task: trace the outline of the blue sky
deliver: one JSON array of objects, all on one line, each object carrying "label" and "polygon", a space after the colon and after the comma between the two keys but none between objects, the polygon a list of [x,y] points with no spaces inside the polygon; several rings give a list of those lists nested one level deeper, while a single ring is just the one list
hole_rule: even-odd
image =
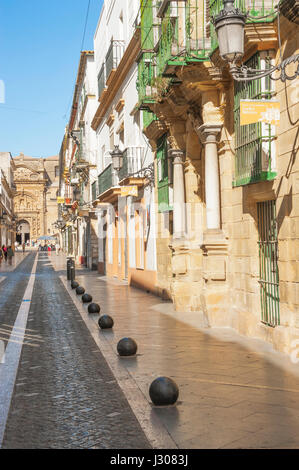
[{"label": "blue sky", "polygon": [[[71,107],[71,98],[77,72],[88,4],[88,0],[0,0],[0,79],[5,83],[5,103],[0,103],[0,151],[10,151],[14,156],[22,152],[28,155],[43,157],[58,154]],[[93,50],[93,37],[102,6],[102,0],[90,0],[89,16],[83,49]]]}]

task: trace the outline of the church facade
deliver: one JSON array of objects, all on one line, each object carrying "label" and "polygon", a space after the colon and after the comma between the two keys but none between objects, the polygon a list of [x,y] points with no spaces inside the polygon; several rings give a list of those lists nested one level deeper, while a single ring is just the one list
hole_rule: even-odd
[{"label": "church facade", "polygon": [[54,227],[54,223],[57,219],[57,195],[59,176],[59,157],[55,156],[46,158],[37,158],[26,156],[22,154],[14,158],[15,169],[14,172],[14,182],[16,191],[14,198],[14,209],[17,220],[17,232],[16,239],[21,243],[25,241],[36,242],[40,236],[54,236],[57,231]]}]

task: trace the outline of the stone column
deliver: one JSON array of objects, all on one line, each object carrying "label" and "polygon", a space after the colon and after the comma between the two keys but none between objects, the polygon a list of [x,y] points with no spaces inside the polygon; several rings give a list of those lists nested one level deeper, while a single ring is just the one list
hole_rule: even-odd
[{"label": "stone column", "polygon": [[184,171],[184,152],[179,149],[168,149],[168,157],[173,160],[173,238],[176,239],[184,238],[186,231],[186,219],[185,196]]},{"label": "stone column", "polygon": [[207,230],[220,230],[220,199],[219,176],[219,168],[217,144],[217,137],[221,130],[222,124],[203,124],[198,129],[198,134],[205,149],[205,188],[206,210],[206,216]]}]

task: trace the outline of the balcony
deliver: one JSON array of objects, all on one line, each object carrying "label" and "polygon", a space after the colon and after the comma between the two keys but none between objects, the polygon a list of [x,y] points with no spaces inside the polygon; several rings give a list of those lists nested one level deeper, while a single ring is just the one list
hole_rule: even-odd
[{"label": "balcony", "polygon": [[[218,46],[217,37],[211,18],[220,12],[223,7],[223,0],[185,0],[175,2],[163,1],[157,14],[161,18],[155,18],[153,8],[145,8],[141,18],[141,46],[142,52],[138,68],[138,80],[137,84],[141,109],[146,109],[146,105],[154,102],[156,98],[165,92],[171,84],[165,79],[175,76],[176,66],[188,65],[190,63],[206,61]],[[271,22],[275,16],[274,0],[235,0],[235,6],[244,11],[249,10],[250,17],[247,23]],[[266,19],[257,17],[270,14]]]},{"label": "balcony", "polygon": [[110,75],[113,70],[116,70],[123,56],[125,48],[125,44],[123,40],[112,40],[110,46],[106,55],[105,66],[106,64],[106,82],[109,82]]},{"label": "balcony", "polygon": [[103,64],[100,71],[98,75],[98,96],[100,100],[100,98],[102,93],[105,87],[106,82],[105,73],[105,65]]},{"label": "balcony", "polygon": [[102,194],[113,186],[113,179],[112,164],[110,163],[105,169],[98,177],[98,182],[99,194]]},{"label": "balcony", "polygon": [[131,175],[135,174],[135,177],[137,172],[141,170],[144,165],[144,147],[129,147],[125,149],[123,159],[123,165],[119,172],[119,179],[120,181]]}]

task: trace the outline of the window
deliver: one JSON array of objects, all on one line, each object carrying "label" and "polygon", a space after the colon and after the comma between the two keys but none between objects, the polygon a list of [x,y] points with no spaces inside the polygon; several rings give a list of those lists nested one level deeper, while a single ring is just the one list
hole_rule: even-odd
[{"label": "window", "polygon": [[262,322],[273,327],[280,324],[279,301],[279,282],[278,259],[278,244],[277,231],[276,208],[276,200],[261,202],[257,204],[259,239],[259,265],[260,277],[259,281],[260,287],[261,312]]},{"label": "window", "polygon": [[169,183],[170,185],[169,174],[170,174],[169,169],[168,151],[167,138],[166,134],[158,140],[157,147],[157,170],[158,202],[158,208],[159,212],[163,212],[168,211],[173,209],[170,206],[170,190]]},{"label": "window", "polygon": [[[234,114],[235,134],[235,178],[233,184],[235,186],[239,186],[266,180],[270,180],[274,179],[276,175],[275,146],[274,140],[275,136],[275,126],[262,123],[257,123],[240,126],[240,99],[259,99],[267,100],[272,98],[274,91],[273,86],[274,84],[268,76],[264,78],[245,82],[235,82]],[[272,60],[269,51],[263,51],[252,56],[246,63],[247,66],[258,69],[269,69],[272,65]]]}]

